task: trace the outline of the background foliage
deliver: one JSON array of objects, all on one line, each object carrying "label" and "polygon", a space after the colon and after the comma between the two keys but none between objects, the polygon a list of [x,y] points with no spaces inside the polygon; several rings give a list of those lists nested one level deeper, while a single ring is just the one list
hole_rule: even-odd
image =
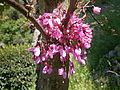
[{"label": "background foliage", "polygon": [[[117,4],[120,3],[120,0],[114,0],[116,1],[110,0],[99,0],[97,4],[96,2],[97,6],[98,6],[102,8],[102,12],[101,15],[97,16],[93,14],[92,13],[92,17],[90,13],[89,12],[89,17],[86,22],[90,22],[94,29],[94,36],[93,40],[92,47],[88,52],[88,61],[86,66],[79,66],[76,64],[76,73],[72,78],[71,76],[70,85],[70,90],[109,90],[119,90],[120,88],[120,54],[119,56],[120,50],[120,29],[119,24],[120,26],[120,20],[117,18],[120,18],[120,5]],[[94,19],[93,17],[94,15]]]},{"label": "background foliage", "polygon": [[7,9],[6,12],[5,10],[1,16],[0,25],[0,42],[4,43],[5,44],[14,44],[12,45],[20,44],[31,43],[32,41],[32,36],[31,32],[28,27],[30,27],[27,25],[29,25],[27,20],[18,12],[12,8],[9,8],[11,9]]},{"label": "background foliage", "polygon": [[0,49],[0,73],[1,71],[0,76],[0,90],[27,90],[31,88],[32,89],[34,87],[35,83],[35,77],[36,79],[35,70],[35,66],[33,60],[31,60],[31,56],[27,50],[27,47],[28,49],[29,45],[21,45],[14,47],[16,46],[11,45],[10,46],[6,46],[4,49]]}]

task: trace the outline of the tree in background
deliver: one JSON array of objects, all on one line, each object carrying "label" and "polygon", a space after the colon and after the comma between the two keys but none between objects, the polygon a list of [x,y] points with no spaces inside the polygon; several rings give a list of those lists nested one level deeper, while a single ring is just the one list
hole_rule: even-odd
[{"label": "tree in background", "polygon": [[[94,0],[87,1],[83,0],[78,1],[76,0],[70,0],[68,4],[68,9],[65,9],[62,4],[63,3],[67,2],[67,0],[50,0],[52,1],[44,0],[5,0],[4,2],[8,4],[16,9],[22,13],[26,18],[30,20],[32,24],[30,28],[34,29],[35,34],[35,42],[33,48],[28,49],[33,53],[33,58],[37,64],[37,67],[36,71],[37,73],[36,90],[68,90],[69,82],[69,80],[68,73],[73,74],[74,72],[74,66],[73,62],[69,60],[69,54],[72,54],[77,60],[80,64],[85,64],[86,56],[86,49],[90,48],[90,44],[92,39],[92,30],[88,24],[84,24],[84,19],[87,17],[86,8],[92,8],[95,14],[99,14],[101,9],[98,7],[92,6],[88,4],[94,3]],[[41,3],[45,5],[44,10],[40,10],[39,6]],[[42,16],[38,16],[42,11],[45,12]],[[79,14],[83,13],[83,17],[79,18]],[[78,13],[74,13],[75,10],[78,10],[78,12],[76,11]]]}]

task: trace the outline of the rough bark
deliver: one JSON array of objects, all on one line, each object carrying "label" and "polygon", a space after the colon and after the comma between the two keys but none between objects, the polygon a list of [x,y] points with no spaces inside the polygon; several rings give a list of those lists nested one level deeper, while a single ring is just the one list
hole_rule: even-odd
[{"label": "rough bark", "polygon": [[[53,71],[50,75],[46,74],[44,74],[43,75],[42,70],[44,66],[41,64],[37,65],[36,73],[37,73],[36,89],[37,90],[68,90],[69,85],[69,81],[68,76],[65,80],[62,76],[58,75],[58,69],[61,68],[62,64],[61,60],[60,62],[60,58],[59,54],[55,54],[57,55],[54,55],[54,58],[50,61],[54,61],[53,66]],[[58,2],[61,1],[61,0],[51,0],[51,3],[50,0],[40,0],[40,5],[42,5],[44,9],[45,10],[40,10],[43,12],[41,13],[48,12],[52,12],[53,9],[57,7]],[[69,65],[69,57],[66,59],[68,59],[66,63],[66,68],[68,73]],[[62,0],[63,1],[65,0]]]},{"label": "rough bark", "polygon": [[[68,90],[69,85],[69,81],[68,76],[65,80],[62,76],[58,75],[58,69],[61,68],[62,64],[59,57],[59,54],[56,54],[52,60],[54,60],[53,67],[53,71],[50,75],[46,74],[43,74],[42,71],[43,67],[42,64],[39,64],[37,67],[37,71],[36,69],[37,74],[36,89],[37,90]],[[69,64],[69,57],[66,63],[67,73],[69,68],[69,66],[68,68]]]}]

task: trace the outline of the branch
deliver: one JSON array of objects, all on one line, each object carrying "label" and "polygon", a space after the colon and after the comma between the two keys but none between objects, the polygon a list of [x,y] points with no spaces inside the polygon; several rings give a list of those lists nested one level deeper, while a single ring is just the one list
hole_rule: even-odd
[{"label": "branch", "polygon": [[24,2],[24,4],[28,4],[29,3],[25,0],[23,0]]},{"label": "branch", "polygon": [[102,30],[103,30],[103,28],[100,22],[97,20],[89,9],[88,7],[87,9],[93,19],[95,20]]},{"label": "branch", "polygon": [[75,10],[76,8],[77,0],[70,0],[70,4],[65,18],[63,22],[64,27],[66,28],[68,23],[71,16]]},{"label": "branch", "polygon": [[4,2],[8,4],[14,8],[22,13],[25,17],[31,21],[40,32],[41,33],[44,38],[45,36],[46,41],[48,37],[43,30],[44,30],[41,24],[38,23],[33,15],[30,15],[29,12],[25,7],[14,0],[4,0]]}]

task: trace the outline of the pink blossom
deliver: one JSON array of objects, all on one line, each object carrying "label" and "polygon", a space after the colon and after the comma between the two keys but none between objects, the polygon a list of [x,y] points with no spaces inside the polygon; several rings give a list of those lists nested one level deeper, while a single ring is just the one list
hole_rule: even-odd
[{"label": "pink blossom", "polygon": [[42,72],[45,74],[48,72],[48,66],[46,66],[44,67]]},{"label": "pink blossom", "polygon": [[58,68],[58,73],[59,75],[63,75],[64,71],[64,68],[60,68],[59,70]]},{"label": "pink blossom", "polygon": [[52,20],[49,20],[48,23],[51,28],[53,28],[54,25],[53,24]]},{"label": "pink blossom", "polygon": [[70,47],[66,45],[65,48],[66,53],[70,53],[71,51],[71,47]]},{"label": "pink blossom", "polygon": [[34,51],[35,47],[30,47],[32,48],[28,48],[28,51],[34,53]]},{"label": "pink blossom", "polygon": [[74,74],[75,73],[74,66],[73,62],[70,61],[69,65],[70,63],[69,67],[70,66],[69,70],[70,68],[69,72],[70,74]]},{"label": "pink blossom", "polygon": [[89,28],[89,25],[87,24],[82,24],[82,28],[85,28],[83,29]]},{"label": "pink blossom", "polygon": [[40,47],[38,46],[37,47],[33,47],[28,49],[30,52],[34,52],[33,53],[37,58],[40,54]]},{"label": "pink blossom", "polygon": [[52,67],[46,65],[46,67],[45,65],[42,71],[44,74],[48,74],[46,73],[51,74],[52,70]]},{"label": "pink blossom", "polygon": [[85,60],[81,59],[79,62],[84,65],[86,64]]},{"label": "pink blossom", "polygon": [[48,74],[51,74],[53,70],[51,67],[49,67]]},{"label": "pink blossom", "polygon": [[41,55],[40,54],[40,49],[38,45],[37,47],[35,47],[34,51],[34,55],[37,56]]},{"label": "pink blossom", "polygon": [[61,24],[61,22],[59,18],[57,18],[53,21],[55,21],[59,24]]},{"label": "pink blossom", "polygon": [[100,15],[101,9],[102,8],[97,7],[93,7],[93,12],[98,15],[99,13]]},{"label": "pink blossom", "polygon": [[60,51],[60,55],[65,58],[66,56],[66,51],[62,49]]},{"label": "pink blossom", "polygon": [[35,59],[35,63],[38,64],[42,61],[41,60],[40,57],[36,57]]},{"label": "pink blossom", "polygon": [[47,53],[52,60],[54,53],[51,52],[53,51],[47,51]]},{"label": "pink blossom", "polygon": [[41,59],[43,61],[47,60],[46,59],[45,56],[42,56]]},{"label": "pink blossom", "polygon": [[54,15],[59,16],[59,9],[54,9],[53,12]]},{"label": "pink blossom", "polygon": [[85,36],[85,35],[83,31],[80,31],[79,34],[80,38]]},{"label": "pink blossom", "polygon": [[85,64],[85,60],[83,59],[79,56],[78,58],[78,62],[81,64]]},{"label": "pink blossom", "polygon": [[76,55],[80,55],[81,53],[81,49],[79,48],[77,49],[75,49],[75,53]]},{"label": "pink blossom", "polygon": [[59,69],[58,70],[58,75],[64,76],[63,77],[65,80],[67,78],[67,74],[64,69],[65,68],[61,68]]},{"label": "pink blossom", "polygon": [[63,76],[64,79],[68,78],[67,77],[67,72],[64,72],[62,76]]},{"label": "pink blossom", "polygon": [[89,48],[92,46],[88,43],[84,43],[84,47],[88,49]]},{"label": "pink blossom", "polygon": [[57,53],[58,51],[58,46],[54,44],[52,44],[49,46],[49,50],[53,53]]},{"label": "pink blossom", "polygon": [[47,25],[48,23],[48,19],[43,19],[43,25]]},{"label": "pink blossom", "polygon": [[58,39],[62,37],[62,32],[59,30],[56,29],[52,32],[51,37]]}]

